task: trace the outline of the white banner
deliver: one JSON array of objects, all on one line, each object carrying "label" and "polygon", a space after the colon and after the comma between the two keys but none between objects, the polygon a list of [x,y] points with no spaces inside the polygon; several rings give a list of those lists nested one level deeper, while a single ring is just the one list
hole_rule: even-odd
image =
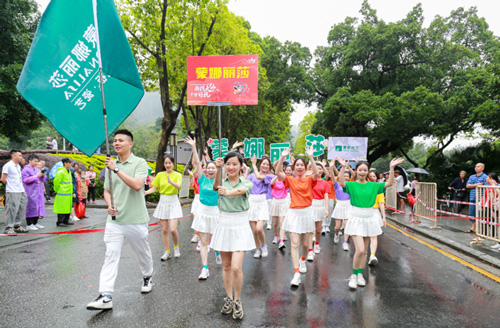
[{"label": "white banner", "polygon": [[367,160],[367,155],[368,137],[329,137],[328,148],[328,159],[335,159],[337,156],[346,160]]}]

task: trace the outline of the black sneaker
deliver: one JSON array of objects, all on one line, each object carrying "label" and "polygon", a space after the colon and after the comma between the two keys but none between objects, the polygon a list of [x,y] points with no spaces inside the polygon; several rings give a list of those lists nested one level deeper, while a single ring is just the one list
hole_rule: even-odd
[{"label": "black sneaker", "polygon": [[244,314],[242,307],[241,301],[239,300],[235,301],[234,302],[232,318],[236,320],[240,320],[243,318]]},{"label": "black sneaker", "polygon": [[228,297],[225,297],[224,300],[225,302],[222,309],[221,308],[221,313],[227,315],[232,313],[233,311],[234,303],[232,299]]},{"label": "black sneaker", "polygon": [[14,226],[14,231],[17,233],[28,233],[29,231],[21,226]]},{"label": "black sneaker", "polygon": [[86,308],[89,310],[105,310],[112,309],[113,305],[112,303],[112,299],[111,295],[107,294],[100,294],[96,299],[96,300],[90,303],[88,303]]},{"label": "black sneaker", "polygon": [[142,286],[141,289],[141,293],[149,293],[152,289],[152,276],[148,276],[143,278],[144,281]]}]

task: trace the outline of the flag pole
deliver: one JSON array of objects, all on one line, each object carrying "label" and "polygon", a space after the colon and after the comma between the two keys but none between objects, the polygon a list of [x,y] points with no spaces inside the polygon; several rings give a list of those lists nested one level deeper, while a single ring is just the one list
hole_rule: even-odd
[{"label": "flag pole", "polygon": [[[103,110],[104,126],[106,150],[106,157],[110,157],[110,149],[108,137],[107,113],[106,109],[105,100],[105,96],[103,84],[105,83],[103,81],[102,64],[100,46],[99,34],[97,14],[97,1],[93,0],[93,7],[94,23],[96,32],[95,36],[97,47],[97,53],[99,68],[99,80],[102,98]],[[108,169],[107,169],[109,184],[111,207],[114,207],[113,187],[112,180],[112,172]],[[116,216],[112,216],[112,220],[116,220]]]},{"label": "flag pole", "polygon": [[[222,157],[221,145],[222,141],[221,132],[221,107],[222,106],[218,105],[218,128],[219,146],[219,157]],[[223,171],[221,167],[220,182],[221,187],[222,186],[223,176],[222,178],[222,173]]]}]

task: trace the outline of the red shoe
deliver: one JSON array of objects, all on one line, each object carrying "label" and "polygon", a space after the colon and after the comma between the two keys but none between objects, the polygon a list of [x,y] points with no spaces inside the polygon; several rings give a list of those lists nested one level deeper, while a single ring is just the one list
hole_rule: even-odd
[{"label": "red shoe", "polygon": [[148,204],[148,205],[152,203],[148,201],[148,202],[145,203]]},{"label": "red shoe", "polygon": [[90,218],[88,216],[84,215],[83,218]]}]

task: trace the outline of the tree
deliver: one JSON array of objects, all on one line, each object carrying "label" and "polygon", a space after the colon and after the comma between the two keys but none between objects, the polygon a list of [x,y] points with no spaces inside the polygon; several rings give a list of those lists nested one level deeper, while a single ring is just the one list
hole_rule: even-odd
[{"label": "tree", "polygon": [[40,124],[42,117],[33,107],[20,96],[16,89],[16,85],[21,72],[39,21],[39,15],[37,11],[37,4],[32,0],[3,0],[0,4],[0,120],[0,135],[3,135],[14,141],[21,141],[21,137],[25,135],[30,131],[37,128]]},{"label": "tree", "polygon": [[299,130],[296,142],[295,148],[295,152],[298,154],[304,154],[305,152],[305,147],[306,143],[305,136],[306,136],[311,133],[312,128],[314,125],[316,121],[316,116],[314,112],[308,112],[306,115],[299,124]]},{"label": "tree", "polygon": [[500,48],[498,38],[494,37],[484,19],[478,17],[476,7],[466,10],[459,8],[445,18],[437,16],[426,29],[422,25],[423,21],[422,6],[418,5],[403,19],[394,23],[386,23],[378,18],[366,0],[361,7],[362,20],[347,18],[343,23],[335,25],[329,33],[328,46],[318,48],[315,53],[316,63],[313,73],[316,87],[316,99],[319,105],[316,124],[312,127],[315,133],[369,137],[368,159],[372,162],[379,158],[397,150],[404,154],[415,164],[405,151],[412,147],[414,136],[435,137],[439,142],[423,167],[428,166],[433,157],[443,152],[459,133],[472,131],[479,123],[488,128],[499,130],[487,122],[486,118],[498,110],[498,104],[491,100],[490,82],[493,74],[485,68],[485,64],[493,61]]}]

